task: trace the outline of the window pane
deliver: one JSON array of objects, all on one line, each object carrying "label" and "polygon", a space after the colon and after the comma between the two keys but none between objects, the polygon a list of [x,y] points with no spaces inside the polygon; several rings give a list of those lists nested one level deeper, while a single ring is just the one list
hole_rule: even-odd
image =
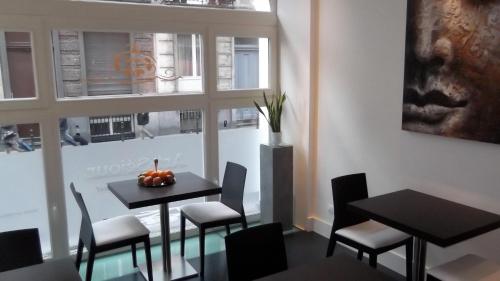
[{"label": "window pane", "polygon": [[0,188],[0,232],[29,228],[38,228],[44,257],[50,257],[51,253],[51,248],[46,200],[45,182],[41,144],[40,132],[38,124],[24,124],[10,125],[2,124],[0,127],[0,178],[3,180]]},{"label": "window pane", "polygon": [[53,32],[54,53],[58,96],[62,98],[76,98],[85,96],[159,94],[169,94],[183,92],[202,93],[202,76],[197,67],[202,60],[201,52],[196,51],[203,46],[197,47],[197,40],[201,41],[201,35],[194,34],[142,33],[114,32],[86,32],[63,30]]},{"label": "window pane", "polygon": [[188,6],[199,7],[216,8],[239,9],[247,10],[262,11],[268,12],[271,11],[270,4],[269,0],[96,0],[96,1],[119,2],[139,3],[146,4],[166,5],[179,6]]},{"label": "window pane", "polygon": [[34,76],[34,70],[32,50],[31,35],[29,32],[0,32],[0,99],[14,99],[31,98],[36,97],[36,92]]},{"label": "window pane", "polygon": [[244,165],[247,169],[247,173],[245,186],[244,201],[246,215],[260,213],[260,144],[266,142],[268,131],[267,126],[260,126],[260,124],[266,124],[264,119],[259,115],[257,109],[253,108],[238,108],[221,110],[218,114],[219,140],[219,179],[223,179],[226,163],[229,161]]},{"label": "window pane", "polygon": [[266,38],[222,37],[217,37],[217,80],[218,90],[247,89],[268,88],[269,46],[269,40]]},{"label": "window pane", "polygon": [[[64,176],[66,191],[66,200],[68,208],[68,220],[70,239],[70,245],[74,248],[77,244],[81,218],[81,214],[69,189],[69,184],[73,181],[78,191],[82,193],[92,220],[96,221],[120,215],[129,214],[135,215],[151,230],[152,236],[160,236],[160,225],[158,207],[154,206],[140,209],[129,210],[107,189],[107,183],[121,180],[136,179],[140,173],[153,168],[153,162],[155,158],[159,159],[159,169],[172,169],[176,173],[189,171],[201,176],[204,176],[202,118],[202,112],[198,110],[183,110],[185,111],[148,112],[107,116],[69,118],[60,119],[60,128],[63,145],[62,149]],[[178,207],[182,205],[187,201],[170,203],[172,231],[178,230],[179,216]],[[205,198],[197,198],[188,202],[202,202]]]}]

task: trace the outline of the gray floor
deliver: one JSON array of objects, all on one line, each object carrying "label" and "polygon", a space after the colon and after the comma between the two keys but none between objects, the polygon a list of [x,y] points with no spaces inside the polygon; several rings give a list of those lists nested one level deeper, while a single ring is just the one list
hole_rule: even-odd
[{"label": "gray floor", "polygon": [[[325,256],[328,240],[320,235],[310,232],[297,232],[285,236],[287,255],[289,268],[300,266],[305,264],[317,262]],[[205,278],[198,277],[187,280],[222,281],[227,280],[225,252],[219,252],[213,254],[207,255],[205,259]],[[144,280],[140,274],[133,274],[112,280],[116,281],[140,281]],[[382,271],[397,280],[405,280],[404,277],[384,267],[379,265],[378,270]],[[356,254],[343,246],[337,245],[335,250],[335,254],[344,253],[353,256]],[[198,270],[199,268],[199,258],[198,257],[187,260]],[[368,263],[366,257],[363,262]]]}]

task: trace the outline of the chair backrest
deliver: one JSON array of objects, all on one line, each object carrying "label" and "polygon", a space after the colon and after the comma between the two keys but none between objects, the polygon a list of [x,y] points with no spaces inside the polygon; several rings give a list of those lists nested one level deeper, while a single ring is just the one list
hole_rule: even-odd
[{"label": "chair backrest", "polygon": [[355,174],[338,177],[331,180],[334,209],[334,223],[333,227],[335,230],[361,223],[368,220],[362,216],[348,210],[347,206],[349,202],[368,198],[366,176],[363,172],[358,174]]},{"label": "chair backrest", "polygon": [[82,218],[80,230],[80,238],[88,249],[93,246],[95,246],[95,242],[92,225],[91,219],[83,199],[81,193],[77,192],[73,183],[71,183],[70,188],[80,209],[82,214]]},{"label": "chair backrest", "polygon": [[226,252],[229,281],[241,281],[252,280],[276,273],[287,269],[287,259],[282,227],[281,223],[273,223],[249,228],[230,234],[225,237]]},{"label": "chair backrest", "polygon": [[247,169],[244,167],[238,164],[230,162],[227,162],[222,185],[222,189],[221,202],[239,213],[243,215],[243,201],[244,191]]},{"label": "chair backrest", "polygon": [[38,229],[24,229],[22,230],[17,230],[0,233],[0,272],[43,263],[41,248]]}]

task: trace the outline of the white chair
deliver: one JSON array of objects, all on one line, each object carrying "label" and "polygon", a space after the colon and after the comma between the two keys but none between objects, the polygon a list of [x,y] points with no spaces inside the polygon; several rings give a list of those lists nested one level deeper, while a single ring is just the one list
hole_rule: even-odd
[{"label": "white chair", "polygon": [[146,255],[148,277],[149,281],[153,281],[151,256],[150,247],[149,230],[134,216],[128,215],[116,217],[94,223],[92,223],[81,193],[77,192],[72,182],[70,188],[79,206],[82,213],[82,219],[76,261],[76,266],[79,270],[82,258],[83,248],[85,246],[89,253],[87,262],[86,281],[91,281],[93,266],[95,257],[97,253],[119,248],[126,246],[131,246],[133,262],[134,267],[137,267],[136,248],[136,243],[144,243],[144,248]]},{"label": "white chair", "polygon": [[221,202],[213,202],[197,203],[184,205],[181,209],[181,256],[184,256],[185,248],[185,230],[186,218],[199,228],[200,256],[200,276],[204,276],[204,259],[205,229],[214,227],[225,226],[228,235],[230,232],[229,224],[241,223],[245,230],[247,225],[243,204],[243,198],[247,169],[240,165],[228,161],[226,167],[222,187]]},{"label": "white chair", "polygon": [[496,281],[500,280],[500,265],[496,263],[472,254],[469,254],[431,269],[427,273],[427,281],[434,281],[439,280],[444,281]]}]

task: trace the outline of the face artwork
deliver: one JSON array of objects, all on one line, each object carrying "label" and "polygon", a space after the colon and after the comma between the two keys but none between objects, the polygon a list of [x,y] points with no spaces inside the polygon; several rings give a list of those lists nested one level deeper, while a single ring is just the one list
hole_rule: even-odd
[{"label": "face artwork", "polygon": [[497,143],[500,143],[500,0],[408,0],[408,9],[406,43],[403,112],[403,129],[418,132]]}]

